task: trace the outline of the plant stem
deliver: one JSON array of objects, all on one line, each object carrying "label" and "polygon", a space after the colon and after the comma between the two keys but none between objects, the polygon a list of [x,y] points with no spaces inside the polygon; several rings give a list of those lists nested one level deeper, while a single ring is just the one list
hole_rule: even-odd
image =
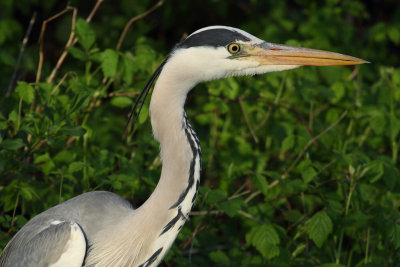
[{"label": "plant stem", "polygon": [[368,263],[368,257],[369,249],[370,233],[370,228],[368,228],[367,233],[367,239],[366,250],[365,254],[364,263]]},{"label": "plant stem", "polygon": [[[347,216],[349,209],[349,208],[351,201],[352,194],[356,186],[357,185],[353,184],[353,177],[351,177],[351,187],[347,198],[345,210],[345,216]],[[342,229],[341,232],[339,240],[338,251],[336,259],[336,264],[339,264],[340,262],[341,253],[343,240],[344,234],[344,229]]]}]

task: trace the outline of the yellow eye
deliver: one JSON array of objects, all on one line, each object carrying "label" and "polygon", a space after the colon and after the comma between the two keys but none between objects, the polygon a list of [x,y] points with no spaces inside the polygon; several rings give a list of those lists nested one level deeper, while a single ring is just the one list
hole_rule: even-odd
[{"label": "yellow eye", "polygon": [[229,53],[233,54],[237,54],[240,50],[241,48],[239,44],[235,43],[230,43],[232,44],[229,44],[227,48]]}]

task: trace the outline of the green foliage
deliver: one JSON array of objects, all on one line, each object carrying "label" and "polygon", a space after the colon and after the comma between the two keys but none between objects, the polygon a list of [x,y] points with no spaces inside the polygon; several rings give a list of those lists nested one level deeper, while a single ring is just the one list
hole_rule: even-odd
[{"label": "green foliage", "polygon": [[[70,1],[79,10],[75,26],[76,44],[67,48],[68,55],[52,80],[48,80],[70,35],[72,15],[68,13],[48,23],[44,38],[44,59],[40,82],[34,82],[38,71],[39,49],[37,41],[43,19],[51,17],[64,7],[60,1],[4,0],[0,12],[0,159],[0,249],[31,218],[42,211],[81,193],[93,190],[110,190],[131,201],[137,207],[144,202],[157,184],[161,166],[158,143],[152,139],[147,100],[132,133],[123,138],[127,115],[134,100],[150,76],[182,35],[206,25],[221,23],[241,28],[268,41],[341,52],[368,60],[371,64],[353,67],[306,67],[286,72],[272,73],[257,77],[242,77],[210,82],[200,85],[189,94],[187,104],[188,117],[199,136],[203,153],[203,172],[199,193],[190,221],[186,223],[166,259],[165,266],[394,266],[400,261],[400,158],[400,54],[400,7],[398,1],[388,0],[385,4],[355,0],[292,1],[212,1],[167,1],[153,13],[134,23],[119,49],[114,49],[125,25],[129,19],[147,10],[154,1],[103,1],[90,23],[86,22],[84,14],[92,8],[90,1]],[[38,9],[39,15],[17,71],[17,80],[10,81],[16,64],[21,42],[33,11]],[[13,93],[6,95],[10,82]]]},{"label": "green foliage", "polygon": [[279,246],[280,240],[278,235],[274,228],[270,225],[263,225],[257,226],[252,228],[248,234],[246,235],[246,239],[247,243],[253,245],[265,258],[270,259],[275,257],[279,255]]},{"label": "green foliage", "polygon": [[306,222],[307,230],[308,233],[310,238],[314,241],[316,245],[320,248],[328,237],[328,235],[332,232],[332,228],[333,228],[332,222],[328,215],[324,211],[320,211],[313,216]]}]

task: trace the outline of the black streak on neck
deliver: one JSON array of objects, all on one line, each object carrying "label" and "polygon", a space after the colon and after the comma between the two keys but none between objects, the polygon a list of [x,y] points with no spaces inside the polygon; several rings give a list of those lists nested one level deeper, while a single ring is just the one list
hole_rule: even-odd
[{"label": "black streak on neck", "polygon": [[[186,189],[182,192],[178,199],[170,208],[171,209],[178,207],[183,201],[194,184],[195,180],[194,178],[195,172],[195,170],[196,158],[201,156],[200,154],[200,150],[199,141],[189,122],[187,118],[186,113],[184,113],[184,121],[183,126],[186,136],[191,148],[193,155],[193,156],[192,160],[190,164],[189,175],[188,185]],[[200,165],[201,163],[201,157],[200,159]]]},{"label": "black streak on neck", "polygon": [[176,216],[169,222],[166,224],[163,230],[159,236],[163,235],[165,233],[173,227],[174,227],[177,222],[182,218],[185,219],[185,216],[182,214],[181,209],[182,208],[178,208],[178,212]]},{"label": "black streak on neck", "polygon": [[148,260],[143,263],[144,264],[139,265],[139,267],[145,267],[149,266],[157,259],[158,255],[162,252],[163,248],[162,246],[160,249],[159,249],[155,252],[153,254]]}]

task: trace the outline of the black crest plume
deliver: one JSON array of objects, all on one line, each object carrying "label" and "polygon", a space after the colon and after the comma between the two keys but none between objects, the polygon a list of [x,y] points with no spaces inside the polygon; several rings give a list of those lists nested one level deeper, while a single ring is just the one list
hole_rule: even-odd
[{"label": "black crest plume", "polygon": [[[164,66],[168,59],[168,56],[154,72],[140,93],[134,104],[132,109],[129,115],[128,120],[126,124],[124,136],[124,140],[126,138],[129,132],[129,124],[131,120],[135,113],[136,113],[135,119],[134,118],[133,125],[136,123],[143,106],[147,96],[152,86],[152,85],[158,76],[161,72]],[[137,113],[136,110],[138,106],[139,106]],[[140,102],[141,102],[140,107],[139,104]]]}]

